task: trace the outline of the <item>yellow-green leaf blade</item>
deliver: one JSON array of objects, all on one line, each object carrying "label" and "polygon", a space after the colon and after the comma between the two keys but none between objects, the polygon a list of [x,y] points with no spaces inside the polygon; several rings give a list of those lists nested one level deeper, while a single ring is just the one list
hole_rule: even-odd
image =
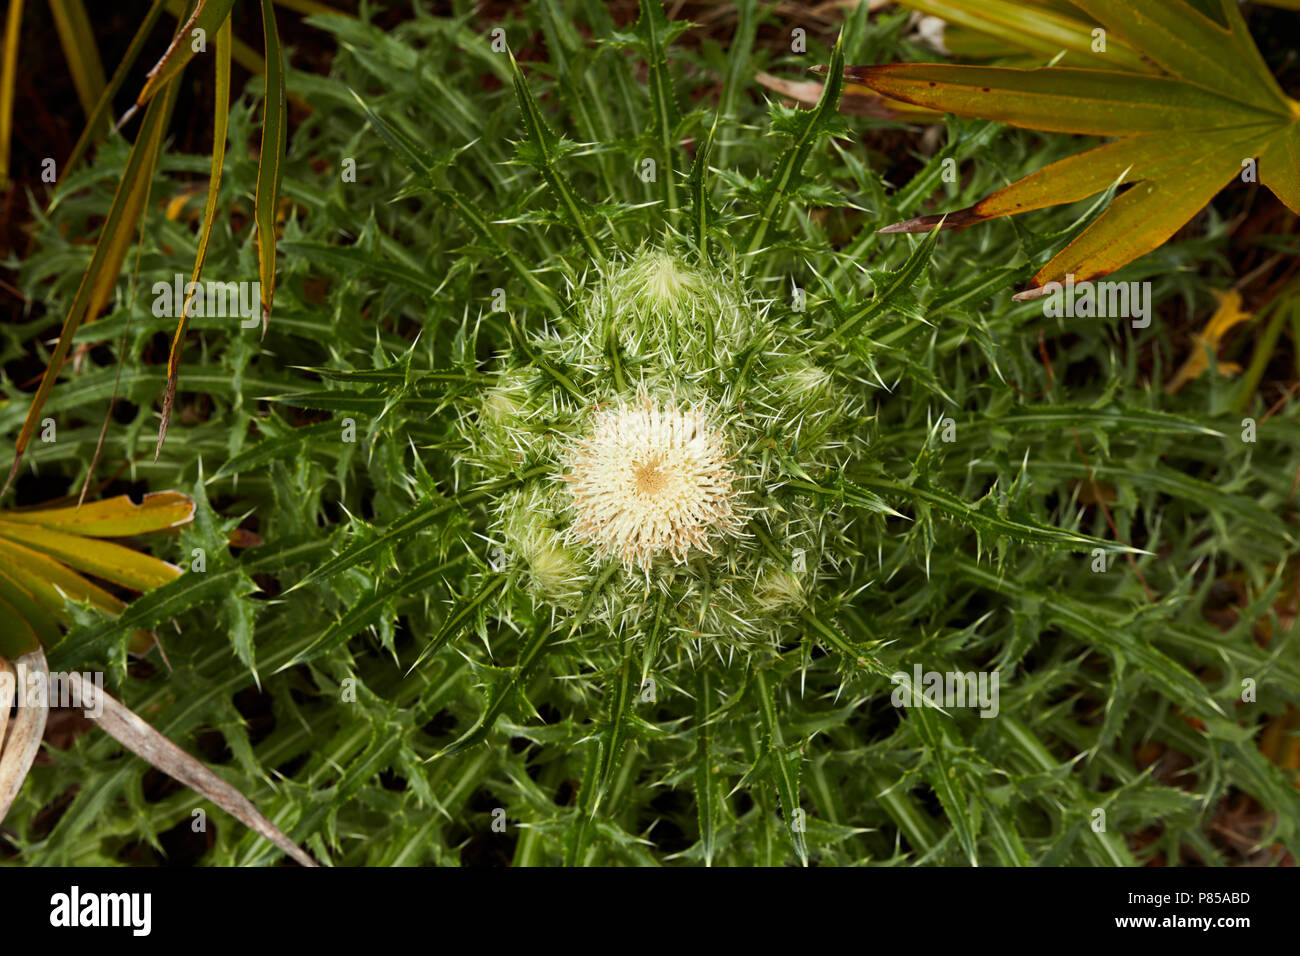
[{"label": "yellow-green leaf blade", "polygon": [[[1197,130],[1180,133],[1156,132],[1127,137],[1055,162],[992,194],[971,207],[946,214],[944,228],[951,228],[1089,198],[1120,182],[1130,183],[1180,174],[1189,157],[1200,153],[1205,146],[1206,132]],[[1258,125],[1215,134],[1239,142],[1242,158],[1251,155],[1255,143],[1267,138],[1275,128],[1271,125]],[[928,231],[943,217],[930,215],[899,223],[882,230],[891,233]]]},{"label": "yellow-green leaf blade", "polygon": [[[1169,73],[1186,81],[1260,107],[1276,111],[1285,104],[1285,97],[1263,61],[1234,4],[1221,4],[1221,9],[1232,28],[1225,29],[1182,0],[1071,0],[1114,34],[1137,47]],[[1234,55],[1224,56],[1225,45],[1231,47]]]},{"label": "yellow-green leaf blade", "polygon": [[28,524],[12,524],[0,517],[0,536],[39,552],[72,568],[137,591],[149,590],[175,578],[182,572],[169,563],[112,542],[89,538]]},{"label": "yellow-green leaf blade", "polygon": [[[201,275],[215,219],[225,157],[229,116],[232,34],[230,19],[226,18],[218,30],[215,46],[214,136],[208,191],[191,280],[196,284]],[[186,297],[171,345],[168,363],[168,377],[164,392],[155,456],[156,461],[165,440],[178,382],[180,361],[191,309],[191,300]]]},{"label": "yellow-green leaf blade", "polygon": [[0,521],[11,524],[28,524],[90,537],[123,537],[165,530],[189,522],[194,516],[194,501],[180,492],[148,493],[138,505],[125,495],[73,507],[3,512]]},{"label": "yellow-green leaf blade", "polygon": [[17,58],[21,29],[23,0],[10,0],[6,17],[3,49],[0,53],[0,127],[0,190],[7,190],[9,186],[9,164],[12,134],[13,110],[17,72]]},{"label": "yellow-green leaf blade", "polygon": [[1152,73],[1157,70],[1128,44],[1113,39],[1108,42],[1104,53],[1094,51],[1093,24],[1083,19],[1009,0],[901,0],[902,5],[942,19],[950,24],[978,31],[1018,48],[1050,58],[1064,50],[1091,61],[1096,68]]},{"label": "yellow-green leaf blade", "polygon": [[[58,624],[50,610],[42,605],[31,592],[5,573],[5,567],[0,563],[0,615],[4,615],[4,625],[0,629],[0,661],[13,659],[36,650],[42,646],[51,646],[59,640],[61,633]],[[6,712],[0,716],[0,728],[8,714],[8,707],[1,703]]]},{"label": "yellow-green leaf blade", "polygon": [[265,45],[266,72],[262,130],[256,191],[255,217],[257,232],[257,245],[263,314],[263,334],[269,321],[274,296],[276,223],[282,167],[287,141],[287,112],[285,98],[283,53],[277,33],[274,10],[271,0],[261,0]]},{"label": "yellow-green leaf blade", "polygon": [[1277,121],[1275,114],[1252,107],[1176,79],[1119,72],[1057,68],[1022,69],[931,64],[888,64],[880,66],[846,68],[845,75],[882,93],[918,105],[962,115],[990,119],[1032,129],[1113,137],[1159,130],[1213,129]]},{"label": "yellow-green leaf blade", "polygon": [[199,0],[198,7],[186,22],[180,24],[167,50],[151,70],[144,86],[137,99],[137,105],[143,105],[151,100],[167,83],[181,72],[195,54],[197,42],[195,31],[202,30],[203,39],[213,35],[229,16],[235,0]]},{"label": "yellow-green leaf blade", "polygon": [[61,620],[65,618],[64,607],[67,600],[85,603],[111,614],[118,614],[125,606],[123,602],[100,587],[88,581],[61,563],[46,555],[0,536],[0,569],[26,590],[33,594],[39,602]]},{"label": "yellow-green leaf blade", "polygon": [[1086,281],[1109,273],[1161,245],[1208,203],[1219,190],[1240,173],[1241,144],[1233,138],[1204,147],[1200,155],[1188,159],[1181,174],[1138,184],[1117,198],[1093,224],[1048,263],[1033,279],[1038,287],[1073,274],[1076,281]]},{"label": "yellow-green leaf blade", "polygon": [[50,8],[78,99],[88,119],[92,119],[96,107],[106,87],[106,77],[85,7],[82,0],[49,0]]},{"label": "yellow-green leaf blade", "polygon": [[1258,168],[1259,180],[1265,185],[1293,212],[1300,216],[1300,116],[1297,121],[1278,131],[1268,140],[1258,156]]}]

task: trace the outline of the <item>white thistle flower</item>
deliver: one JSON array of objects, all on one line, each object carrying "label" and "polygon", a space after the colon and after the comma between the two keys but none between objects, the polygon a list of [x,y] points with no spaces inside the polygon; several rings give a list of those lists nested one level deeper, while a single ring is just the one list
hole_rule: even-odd
[{"label": "white thistle flower", "polygon": [[711,554],[710,531],[734,532],[738,526],[733,506],[735,480],[723,435],[712,426],[702,406],[660,408],[643,392],[635,406],[621,405],[599,411],[591,434],[570,448],[566,475],[575,515],[569,535],[593,546],[599,553],[648,570],[654,558],[666,553],[681,564],[693,546]]}]

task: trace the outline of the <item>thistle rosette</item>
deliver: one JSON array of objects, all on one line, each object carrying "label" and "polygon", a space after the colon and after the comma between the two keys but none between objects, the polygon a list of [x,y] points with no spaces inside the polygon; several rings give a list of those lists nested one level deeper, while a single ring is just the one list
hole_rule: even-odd
[{"label": "thistle rosette", "polygon": [[582,607],[620,632],[667,608],[681,634],[732,644],[775,636],[782,622],[804,605],[820,573],[849,547],[832,501],[792,490],[791,480],[812,481],[843,466],[860,440],[846,425],[856,413],[828,370],[811,363],[801,342],[802,315],[751,293],[737,269],[700,263],[661,248],[648,248],[606,268],[576,291],[566,317],[542,333],[520,336],[515,348],[502,355],[493,382],[467,428],[474,459],[491,479],[534,474],[497,500],[492,535],[534,600],[571,612]]}]

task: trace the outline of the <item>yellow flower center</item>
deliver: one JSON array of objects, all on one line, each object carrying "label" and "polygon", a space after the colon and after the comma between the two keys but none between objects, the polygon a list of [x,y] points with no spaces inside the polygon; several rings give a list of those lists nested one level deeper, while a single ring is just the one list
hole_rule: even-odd
[{"label": "yellow flower center", "polygon": [[736,531],[737,520],[732,506],[734,477],[722,434],[712,427],[702,408],[661,408],[643,394],[636,406],[621,405],[598,412],[591,434],[570,449],[565,477],[572,495],[575,516],[569,535],[593,546],[601,554],[647,570],[655,557],[667,553],[680,564],[693,546],[711,554],[710,533]]}]

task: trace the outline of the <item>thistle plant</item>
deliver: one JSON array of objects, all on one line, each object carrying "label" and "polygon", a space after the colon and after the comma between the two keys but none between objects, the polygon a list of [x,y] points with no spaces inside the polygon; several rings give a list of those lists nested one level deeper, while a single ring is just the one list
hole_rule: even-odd
[{"label": "thistle plant", "polygon": [[[340,46],[328,78],[286,70],[286,87],[314,108],[289,135],[274,312],[265,335],[207,315],[192,320],[169,432],[156,460],[156,397],[168,374],[152,338],[175,328],[128,291],[78,337],[124,335],[122,397],[141,407],[105,439],[104,462],[129,462],[134,480],[191,494],[195,521],[157,552],[185,571],[110,620],[85,609],[49,656],[51,670],[103,668],[121,700],[247,795],[266,818],[321,863],[389,865],[737,865],[1092,864],[1271,861],[1300,849],[1300,801],[1283,744],[1300,697],[1294,653],[1294,510],[1287,495],[1300,458],[1293,400],[1263,370],[1233,382],[1212,361],[1176,392],[1160,386],[1192,348],[1171,330],[1214,313],[1213,288],[1234,284],[1232,221],[1212,211],[1194,238],[1168,244],[1125,268],[1152,287],[1151,327],[1045,314],[1012,296],[1099,208],[1056,207],[955,232],[879,238],[884,225],[967,204],[1074,151],[1075,143],[947,117],[932,153],[889,120],[840,115],[844,65],[918,59],[906,11],[871,16],[862,3],[839,31],[791,48],[789,14],[739,2],[726,45],[702,42],[652,0],[619,25],[600,2],[544,0],[500,23],[483,23],[466,4],[382,30],[364,18],[312,17]],[[5,822],[4,850],[32,863],[117,862],[171,856],[217,864],[268,864],[280,850],[210,807],[214,829],[195,845],[190,791],[146,792],[143,771],[103,741],[84,738],[32,772]],[[113,138],[43,223],[20,287],[57,316],[75,294],[68,266],[89,257],[66,241],[106,211],[126,146]],[[100,350],[49,399],[62,436],[22,460],[71,484],[85,479],[116,370]],[[137,288],[169,280],[198,249],[191,226],[150,210]],[[205,276],[232,280],[258,273],[255,241],[233,216],[212,228]],[[827,67],[817,103],[800,110],[757,93],[759,71],[804,77],[813,63]],[[997,677],[998,700],[983,708],[932,694],[931,675]],[[1266,810],[1249,852],[1225,844],[1215,823],[1235,799]],[[256,90],[231,107],[228,156],[250,156],[259,108]],[[257,194],[255,163],[231,161],[222,179],[223,212]],[[170,666],[128,658],[125,641],[139,628],[155,630]],[[196,164],[165,156],[153,191],[169,197]],[[19,430],[23,408],[0,406],[5,433]],[[1278,294],[1267,316],[1294,316],[1294,300]]]},{"label": "thistle plant", "polygon": [[551,328],[518,338],[518,344],[502,354],[480,407],[472,410],[464,429],[470,446],[466,457],[498,484],[520,472],[533,476],[499,497],[493,531],[507,561],[517,562],[519,583],[538,599],[610,630],[611,644],[643,644],[647,664],[666,648],[712,652],[760,638],[772,644],[782,621],[803,608],[804,594],[815,587],[819,565],[850,547],[835,500],[788,487],[792,478],[815,483],[837,474],[864,443],[850,426],[861,419],[828,370],[809,361],[797,338],[810,332],[800,313],[749,291],[734,263],[726,269],[688,254],[649,246],[601,267],[596,277],[572,291],[572,304]]}]

